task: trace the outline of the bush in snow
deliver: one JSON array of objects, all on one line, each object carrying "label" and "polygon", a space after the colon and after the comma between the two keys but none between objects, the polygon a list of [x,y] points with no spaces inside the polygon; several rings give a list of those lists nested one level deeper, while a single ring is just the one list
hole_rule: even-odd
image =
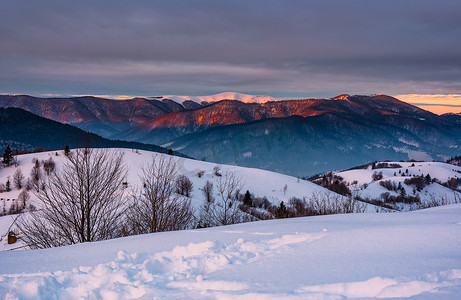
[{"label": "bush in snow", "polygon": [[219,226],[240,223],[245,221],[245,217],[239,208],[240,204],[236,196],[236,192],[240,190],[243,186],[241,179],[236,177],[233,173],[227,172],[220,176],[216,185],[217,195],[212,194],[213,190],[212,188],[206,193],[204,192],[205,197],[200,216],[200,226],[205,227]]},{"label": "bush in snow", "polygon": [[176,193],[190,198],[191,194],[193,188],[193,184],[189,178],[187,176],[183,175],[179,175],[176,180],[175,182],[176,186]]},{"label": "bush in snow", "polygon": [[404,182],[405,184],[410,186],[414,186],[417,191],[421,191],[427,185],[431,183],[431,179],[429,179],[429,182],[424,176],[420,175],[422,176],[417,176],[405,179]]},{"label": "bush in snow", "polygon": [[220,177],[222,176],[221,172],[220,167],[216,166],[213,168],[214,175]]},{"label": "bush in snow", "polygon": [[453,178],[455,177],[447,179],[447,182],[443,183],[443,185],[453,190],[457,190],[461,185],[461,178]]},{"label": "bush in snow", "polygon": [[48,160],[43,161],[43,168],[45,172],[48,176],[55,171],[55,163],[51,156]]},{"label": "bush in snow", "polygon": [[375,172],[377,171],[373,172],[372,176],[372,180],[375,181],[381,180],[383,177],[383,173],[381,172]]},{"label": "bush in snow", "polygon": [[390,191],[394,191],[396,192],[398,188],[397,184],[393,181],[389,180],[383,180],[385,181],[380,181],[379,184],[383,187]]},{"label": "bush in snow", "polygon": [[352,195],[352,194],[346,183],[341,176],[335,175],[331,172],[324,174],[321,178],[314,181],[313,182],[334,192],[345,196],[349,196]]}]

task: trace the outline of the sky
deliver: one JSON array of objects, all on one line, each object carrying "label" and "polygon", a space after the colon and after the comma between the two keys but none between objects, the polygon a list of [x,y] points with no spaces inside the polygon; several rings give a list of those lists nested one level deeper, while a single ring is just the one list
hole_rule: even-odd
[{"label": "sky", "polygon": [[388,0],[384,1],[364,0],[281,1],[263,0],[179,1],[173,0],[141,1],[52,1],[0,1],[0,94],[28,94],[36,96],[72,95],[153,96],[168,94],[185,95],[206,95],[229,91],[269,95],[273,97],[333,97],[340,94],[386,94],[396,96],[411,103],[425,104],[425,108],[438,109],[461,110],[461,0]]}]

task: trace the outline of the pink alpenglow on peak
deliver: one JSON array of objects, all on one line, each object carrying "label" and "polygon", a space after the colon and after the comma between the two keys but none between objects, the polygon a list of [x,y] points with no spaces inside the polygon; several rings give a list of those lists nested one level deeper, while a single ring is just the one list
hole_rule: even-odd
[{"label": "pink alpenglow on peak", "polygon": [[219,94],[204,96],[192,96],[170,95],[165,95],[161,97],[164,99],[169,99],[179,103],[182,103],[186,101],[191,101],[199,103],[204,102],[216,102],[222,100],[236,100],[241,101],[247,103],[265,103],[271,101],[276,101],[276,99],[272,97],[265,95],[252,95],[234,92],[224,92]]}]

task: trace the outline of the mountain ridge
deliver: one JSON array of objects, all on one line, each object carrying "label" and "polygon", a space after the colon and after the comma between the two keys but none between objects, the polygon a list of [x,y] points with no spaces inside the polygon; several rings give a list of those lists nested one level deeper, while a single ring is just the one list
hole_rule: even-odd
[{"label": "mountain ridge", "polygon": [[[89,143],[95,147],[115,147],[135,149],[148,150],[157,152],[166,153],[167,149],[158,146],[134,142],[111,140],[101,137],[95,134],[86,132],[76,127],[41,117],[19,108],[0,108],[0,122],[2,125],[0,128],[0,152],[9,144],[13,149],[22,150],[32,150],[36,148],[54,149],[63,149],[65,145],[72,147],[79,147],[84,146],[84,143]],[[177,153],[180,157],[184,155]]]}]

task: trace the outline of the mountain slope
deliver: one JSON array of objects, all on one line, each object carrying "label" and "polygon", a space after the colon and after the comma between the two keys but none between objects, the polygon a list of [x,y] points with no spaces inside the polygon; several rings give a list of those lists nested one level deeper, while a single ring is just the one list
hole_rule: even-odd
[{"label": "mountain slope", "polygon": [[132,127],[160,116],[173,112],[188,109],[195,109],[201,107],[209,102],[213,102],[225,99],[238,100],[250,102],[266,102],[274,99],[268,96],[256,95],[249,95],[230,92],[207,96],[164,96],[147,98],[135,98],[127,100],[114,100],[88,96],[65,98],[41,98],[24,95],[0,95],[0,107],[15,107],[24,109],[37,115],[63,123],[71,124],[83,129],[96,133],[109,138]]},{"label": "mountain slope", "polygon": [[245,123],[260,120],[275,118],[283,118],[293,116],[311,117],[328,113],[341,114],[345,117],[364,117],[369,118],[379,116],[390,116],[395,115],[403,117],[408,117],[424,119],[428,118],[432,119],[438,116],[388,96],[378,95],[369,97],[363,96],[345,96],[334,99],[316,99],[276,101],[260,104],[226,100],[196,109],[179,111],[159,117],[141,124],[118,136],[122,139],[148,142],[160,144],[170,142],[175,138],[190,133],[200,132],[209,128],[218,126]]},{"label": "mountain slope", "polygon": [[150,100],[141,98],[119,101],[89,97],[60,99],[41,99],[25,96],[0,97],[0,105],[21,105],[37,112],[68,123],[75,122],[78,127],[118,139],[161,145],[175,148],[191,156],[222,163],[232,163],[265,168],[298,176],[309,176],[332,169],[342,169],[376,160],[405,160],[409,159],[442,160],[459,154],[461,143],[461,123],[458,115],[439,116],[391,97],[383,95],[361,96],[341,95],[331,99],[311,99],[284,101],[271,101],[263,103],[246,103],[236,100],[224,100],[203,105],[190,100],[180,103],[160,97]]},{"label": "mountain slope", "polygon": [[191,156],[221,163],[234,163],[240,165],[263,168],[298,176],[309,176],[332,169],[344,169],[376,160],[406,160],[410,159],[425,160],[443,160],[458,153],[461,146],[461,124],[436,115],[388,96],[376,95],[371,97],[363,96],[344,96],[337,99],[318,99],[270,102],[263,104],[249,104],[233,101],[222,101],[196,110],[180,111],[160,117],[135,127],[128,131],[124,137],[144,141],[154,141],[160,144],[169,142],[168,146],[186,153]]},{"label": "mountain slope", "polygon": [[62,149],[66,144],[71,147],[82,146],[84,141],[88,140],[96,147],[118,147],[148,150],[162,152],[166,152],[166,149],[153,145],[139,143],[135,142],[115,141],[104,138],[92,133],[88,133],[76,127],[66,124],[64,124],[38,116],[24,110],[16,108],[0,108],[0,151],[3,153],[4,148],[9,144],[13,149],[26,149],[31,150],[38,147],[50,149]]},{"label": "mountain slope", "polygon": [[0,107],[14,107],[21,108],[37,115],[63,123],[73,124],[78,127],[103,135],[107,137],[130,128],[134,125],[147,121],[159,116],[185,108],[180,104],[170,100],[158,101],[160,100],[150,100],[142,98],[136,98],[128,100],[112,100],[87,96],[86,97],[64,98],[40,98],[23,95],[14,96],[4,95],[0,95]]}]

